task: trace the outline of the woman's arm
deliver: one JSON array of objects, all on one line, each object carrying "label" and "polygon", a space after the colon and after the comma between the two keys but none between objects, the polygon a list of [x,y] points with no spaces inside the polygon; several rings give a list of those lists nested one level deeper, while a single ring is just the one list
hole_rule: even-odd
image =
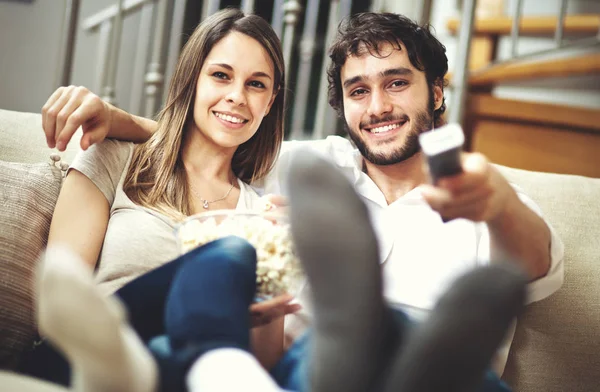
[{"label": "woman's arm", "polygon": [[97,262],[104,239],[109,217],[109,206],[108,202],[102,193],[90,179],[77,170],[70,170],[64,182],[54,211],[49,234],[48,245],[63,245],[68,247],[78,255],[93,269]]},{"label": "woman's arm", "polygon": [[295,298],[287,293],[268,300],[252,304],[250,310],[252,328],[251,333],[251,347],[254,354],[261,364],[266,369],[270,369],[276,364],[283,354],[285,350],[284,345],[284,319],[286,315],[292,314],[297,312],[302,308],[300,304],[291,302]]},{"label": "woman's arm", "polygon": [[280,359],[284,352],[284,317],[279,317],[268,324],[260,327],[256,327],[251,330],[251,345],[253,353],[259,362],[265,369],[270,370]]}]

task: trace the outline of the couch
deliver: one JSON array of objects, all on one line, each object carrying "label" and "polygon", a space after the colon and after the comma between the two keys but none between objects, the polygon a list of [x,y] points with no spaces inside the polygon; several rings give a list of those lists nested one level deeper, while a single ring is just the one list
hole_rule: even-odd
[{"label": "couch", "polygon": [[[561,290],[549,298],[529,306],[519,320],[508,363],[503,378],[518,392],[585,392],[597,390],[600,379],[600,228],[600,180],[578,176],[533,172],[505,167],[499,167],[506,177],[521,187],[540,205],[565,243],[565,283]],[[2,207],[0,214],[0,352],[0,366],[8,367],[9,359],[28,347],[34,332],[32,312],[33,293],[31,289],[33,268],[46,239],[53,206],[56,200],[66,162],[70,162],[78,149],[77,141],[71,143],[68,151],[52,160],[42,132],[40,115],[0,110],[0,200]],[[43,383],[36,383],[5,371],[0,374],[0,386],[14,386],[6,390],[58,390]],[[15,267],[14,257],[20,258]]]}]

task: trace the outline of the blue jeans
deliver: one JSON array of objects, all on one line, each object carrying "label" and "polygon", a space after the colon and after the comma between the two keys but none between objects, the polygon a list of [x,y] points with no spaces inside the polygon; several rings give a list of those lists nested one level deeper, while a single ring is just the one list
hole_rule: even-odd
[{"label": "blue jeans", "polygon": [[[298,339],[294,343],[271,371],[271,375],[280,387],[288,391],[308,392],[307,384],[309,371],[308,361],[310,356],[308,345],[310,340],[310,331]],[[493,371],[488,370],[477,392],[510,392],[511,390]],[[399,328],[406,330],[410,328],[417,327],[402,311],[394,309],[392,313]]]},{"label": "blue jeans", "polygon": [[[165,335],[165,315],[167,299],[178,271],[189,263],[209,260],[215,262],[240,259],[245,260],[256,257],[254,249],[247,241],[237,237],[226,237],[197,248],[178,258],[133,280],[114,294],[125,304],[129,317],[128,321],[143,341],[148,344],[155,336]],[[24,354],[17,372],[68,387],[71,381],[71,370],[69,362],[63,354],[52,346],[48,341],[44,341],[32,350]],[[155,356],[161,371],[161,389],[165,391],[185,391],[184,382],[188,367],[199,354],[197,349],[191,348],[173,353],[169,357]],[[240,327],[249,332],[249,320],[247,327]],[[177,301],[171,301],[173,305],[177,307]],[[195,291],[202,290],[200,286]]]},{"label": "blue jeans", "polygon": [[[185,391],[185,376],[190,365],[206,348],[200,349],[193,347],[175,352],[171,351],[167,339],[156,339],[165,334],[165,313],[169,294],[178,271],[189,263],[196,263],[204,259],[221,260],[243,259],[253,257],[248,251],[249,243],[238,238],[229,237],[198,248],[134,280],[115,293],[124,302],[129,314],[129,322],[144,342],[148,343],[159,365],[161,374],[161,391]],[[272,370],[271,375],[282,388],[292,391],[307,391],[308,367],[310,356],[308,349],[311,334],[307,334],[296,341]],[[45,342],[26,355],[19,370],[23,373],[63,385],[70,385],[70,366],[65,357],[48,343]],[[489,372],[479,392],[505,392],[510,390],[493,373]],[[409,321],[403,312],[397,311],[395,315],[399,328],[409,327]],[[239,323],[240,329],[250,330],[249,318]],[[195,287],[194,291],[201,292],[202,287]],[[238,296],[239,292],[227,291]]]},{"label": "blue jeans", "polygon": [[[273,378],[281,388],[287,391],[302,392],[308,392],[309,362],[310,355],[309,351],[310,335],[310,331],[295,341],[292,345],[270,372]],[[511,390],[493,371],[488,370],[484,377],[480,386],[477,391],[480,392],[510,392]],[[160,357],[165,357],[170,356],[171,352],[167,336],[160,336],[151,342],[150,347],[155,354]],[[393,310],[394,318],[398,326],[404,330],[418,326],[408,319],[408,317],[401,310]]]}]

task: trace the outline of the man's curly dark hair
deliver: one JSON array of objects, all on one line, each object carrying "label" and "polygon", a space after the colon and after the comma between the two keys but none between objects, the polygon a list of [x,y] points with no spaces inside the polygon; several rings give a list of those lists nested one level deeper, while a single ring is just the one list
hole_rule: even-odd
[{"label": "man's curly dark hair", "polygon": [[[388,43],[402,51],[402,45],[406,50],[411,64],[417,69],[425,73],[427,82],[431,93],[435,85],[445,87],[444,77],[448,70],[448,61],[445,47],[432,33],[430,25],[419,26],[417,23],[402,15],[391,13],[380,13],[366,12],[353,15],[342,21],[338,29],[338,33],[328,52],[332,61],[327,71],[329,85],[328,90],[329,103],[336,111],[338,115],[343,118],[344,113],[341,74],[341,69],[348,57],[362,55],[366,49],[371,55],[382,56],[380,52],[381,45]],[[444,98],[441,107],[434,112],[434,123],[436,128],[444,123],[442,116],[446,109]]]}]

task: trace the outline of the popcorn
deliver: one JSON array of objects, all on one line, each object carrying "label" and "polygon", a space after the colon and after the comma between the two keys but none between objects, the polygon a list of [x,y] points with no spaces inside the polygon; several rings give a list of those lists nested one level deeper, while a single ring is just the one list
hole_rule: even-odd
[{"label": "popcorn", "polygon": [[286,293],[295,294],[299,287],[302,275],[301,266],[295,254],[288,223],[284,216],[270,213],[221,211],[205,213],[189,218],[177,228],[176,234],[178,239],[180,253],[185,253],[195,248],[220,238],[232,235],[246,239],[257,250],[257,300],[265,300]]}]

